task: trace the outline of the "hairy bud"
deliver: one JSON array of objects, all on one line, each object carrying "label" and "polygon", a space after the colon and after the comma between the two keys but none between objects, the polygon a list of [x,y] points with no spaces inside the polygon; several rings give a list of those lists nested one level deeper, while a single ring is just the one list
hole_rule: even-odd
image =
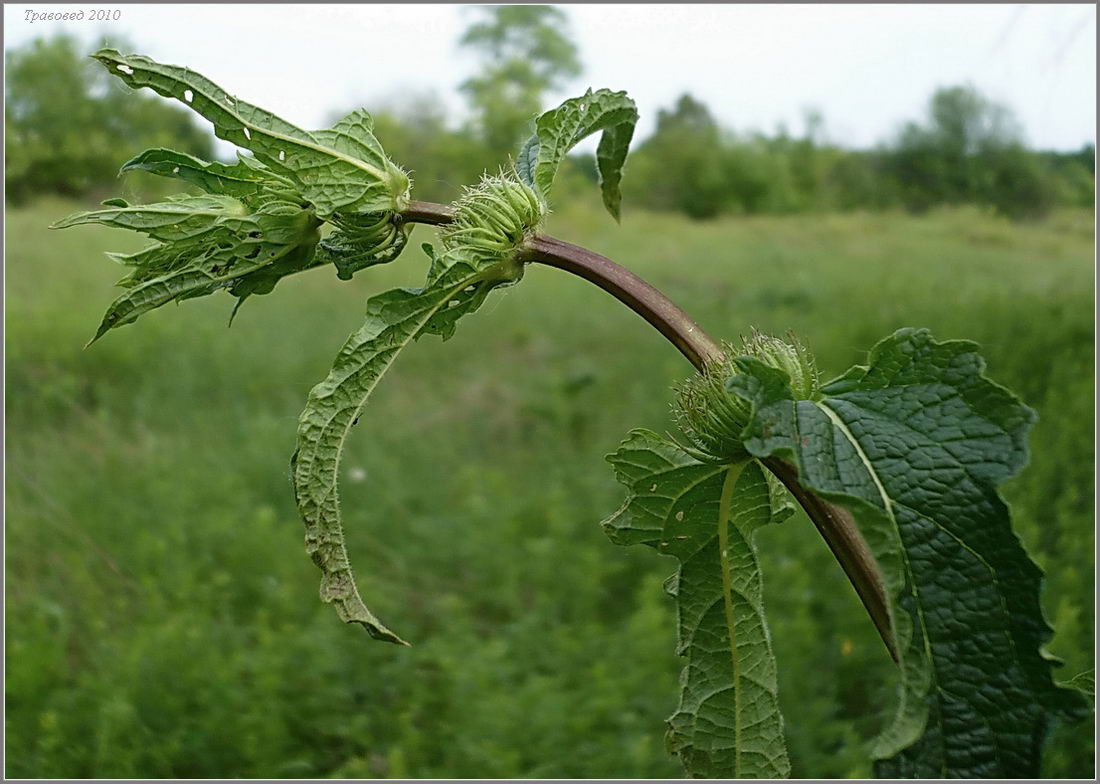
[{"label": "hairy bud", "polygon": [[796,399],[805,400],[814,399],[818,393],[819,379],[814,359],[806,347],[789,331],[785,340],[769,335],[761,333],[754,329],[750,337],[743,340],[743,347],[739,355],[754,356],[766,364],[785,372],[790,379],[790,385]]},{"label": "hairy bud", "polygon": [[476,187],[468,188],[455,205],[456,213],[453,222],[441,230],[440,238],[445,250],[466,250],[487,261],[500,261],[511,255],[528,236],[537,231],[545,214],[545,208],[535,191],[515,178],[502,174],[494,177],[485,175]]},{"label": "hairy bud", "polygon": [[679,426],[697,449],[719,460],[735,459],[744,455],[742,434],[752,413],[748,402],[727,390],[727,381],[738,372],[733,359],[748,355],[784,372],[789,376],[792,390],[797,399],[812,399],[818,394],[818,376],[813,358],[805,347],[790,333],[785,340],[753,330],[751,336],[743,339],[741,348],[726,344],[724,359],[707,367],[702,373],[683,383],[676,391],[675,415]]}]

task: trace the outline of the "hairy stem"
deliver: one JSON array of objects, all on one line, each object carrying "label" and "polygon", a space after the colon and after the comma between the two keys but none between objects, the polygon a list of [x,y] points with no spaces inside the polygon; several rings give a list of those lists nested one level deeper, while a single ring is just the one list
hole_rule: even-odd
[{"label": "hairy stem", "polygon": [[[663,335],[700,371],[723,356],[720,346],[685,312],[658,290],[624,267],[592,251],[551,237],[536,235],[525,243],[520,258],[527,263],[538,263],[564,270],[591,282],[610,294],[640,315]],[[817,496],[798,483],[798,468],[782,460],[771,458],[762,462],[791,492],[813,522],[846,573],[892,657],[897,660],[883,580],[869,549],[848,511]],[[411,201],[401,217],[407,222],[441,226],[453,220],[453,210],[447,206],[429,202]]]}]

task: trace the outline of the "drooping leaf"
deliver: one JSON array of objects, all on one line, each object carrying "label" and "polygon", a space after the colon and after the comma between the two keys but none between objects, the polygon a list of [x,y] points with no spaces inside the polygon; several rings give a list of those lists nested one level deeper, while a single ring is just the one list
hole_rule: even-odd
[{"label": "drooping leaf", "polygon": [[272,177],[262,175],[259,169],[241,162],[231,165],[204,161],[188,154],[161,148],[146,150],[121,166],[120,172],[145,171],[161,176],[177,178],[198,187],[207,193],[232,196],[239,198],[254,195],[272,184]]},{"label": "drooping leaf", "polygon": [[1008,391],[983,377],[984,363],[971,342],[935,342],[926,330],[900,330],[872,349],[867,366],[857,366],[823,388],[821,400],[795,400],[786,374],[747,356],[736,361],[741,373],[729,381],[730,390],[752,403],[753,414],[745,433],[744,447],[755,457],[779,456],[794,463],[806,488],[851,510],[883,573],[891,606],[891,620],[900,657],[899,702],[893,722],[876,742],[877,773],[889,777],[1037,777],[1041,746],[1051,719],[1078,717],[1083,707],[1078,694],[1054,686],[1051,661],[1040,650],[1053,634],[1042,615],[1039,600],[1041,574],[1011,530],[1008,510],[995,488],[1027,463],[1026,436],[1035,415]]},{"label": "drooping leaf", "polygon": [[344,441],[376,385],[402,349],[422,334],[440,334],[446,339],[453,331],[457,318],[478,308],[492,288],[515,281],[510,265],[480,258],[458,247],[434,257],[428,281],[422,289],[396,289],[368,299],[366,322],[345,342],[325,380],[312,389],[299,422],[297,448],[291,463],[297,505],[306,527],[306,548],[322,573],[321,598],[334,605],[343,622],[360,624],[376,639],[403,644],[364,604],[356,586],[345,547],[337,489],[340,460]]},{"label": "drooping leaf", "polygon": [[269,112],[232,96],[208,79],[187,68],[161,64],[141,55],[123,55],[115,50],[103,49],[92,56],[132,87],[149,87],[161,95],[179,100],[212,123],[217,136],[253,152],[264,165],[292,181],[303,198],[312,205],[319,217],[326,218],[334,212],[398,212],[405,207],[409,185],[408,176],[387,157],[372,133],[369,115],[362,111],[351,114],[330,130],[311,132],[303,130]]},{"label": "drooping leaf", "polygon": [[625,505],[602,525],[615,544],[644,544],[680,560],[680,568],[667,587],[677,604],[679,624],[678,652],[688,659],[681,677],[680,705],[670,719],[667,740],[670,751],[679,755],[689,775],[713,778],[783,778],[790,773],[777,697],[776,667],[763,610],[762,583],[752,540],[755,529],[789,513],[789,506],[773,505],[771,487],[755,461],[744,460],[730,465],[700,462],[681,447],[649,431],[635,430],[609,459],[629,494]]},{"label": "drooping leaf", "polygon": [[548,196],[559,167],[567,153],[582,140],[598,131],[603,131],[597,150],[597,166],[603,203],[612,216],[619,220],[621,200],[620,185],[623,166],[638,117],[635,102],[624,93],[601,89],[594,92],[589,89],[584,96],[567,100],[558,107],[541,115],[536,121],[534,134],[523,145],[515,163],[521,181],[536,188],[545,200]]}]

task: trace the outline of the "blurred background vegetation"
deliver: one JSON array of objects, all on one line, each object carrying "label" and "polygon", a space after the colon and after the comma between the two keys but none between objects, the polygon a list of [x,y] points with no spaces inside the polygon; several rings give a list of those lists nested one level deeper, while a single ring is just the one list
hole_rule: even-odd
[{"label": "blurred background vegetation", "polygon": [[[667,777],[680,771],[663,749],[663,719],[673,709],[678,672],[673,609],[660,584],[674,566],[647,550],[611,547],[597,525],[622,499],[603,458],[633,426],[670,429],[668,388],[690,370],[645,324],[591,287],[547,269],[532,269],[519,292],[499,297],[444,346],[429,339],[408,353],[377,393],[346,454],[342,491],[350,546],[364,595],[413,648],[374,644],[320,604],[286,475],[297,414],[372,293],[419,280],[418,253],[342,285],[320,272],[278,290],[225,329],[230,302],[211,297],[159,312],[82,353],[118,274],[98,253],[139,248],[141,239],[96,227],[49,234],[49,222],[107,196],[159,198],[166,186],[140,173],[116,180],[117,166],[146,147],[167,146],[210,158],[213,139],[185,110],[98,72],[79,42],[55,36],[6,52],[7,465],[6,774],[18,777]],[[1094,148],[1046,153],[1026,148],[1011,114],[966,86],[944,86],[898,133],[875,149],[851,150],[827,141],[825,118],[808,111],[802,132],[746,133],[723,127],[689,94],[661,112],[654,135],[636,140],[624,181],[627,215],[621,228],[602,215],[586,156],[576,156],[559,189],[549,231],[620,260],[670,294],[717,337],[793,328],[814,348],[827,375],[842,372],[881,336],[905,324],[982,342],[991,374],[1038,410],[1031,467],[1005,487],[1021,538],[1049,576],[1043,598],[1066,679],[1093,666],[1093,251]],[[800,517],[760,534],[765,583],[795,775],[821,777],[869,776],[865,745],[882,724],[891,666],[849,585],[808,521]],[[444,201],[507,159],[550,93],[582,68],[560,9],[508,6],[482,10],[461,39],[484,66],[464,86],[470,121],[456,126],[427,94],[375,108],[378,135],[395,161],[414,168],[416,197]],[[1058,729],[1044,764],[1045,776],[1092,776],[1092,725]],[[432,237],[420,226],[411,247]]]}]

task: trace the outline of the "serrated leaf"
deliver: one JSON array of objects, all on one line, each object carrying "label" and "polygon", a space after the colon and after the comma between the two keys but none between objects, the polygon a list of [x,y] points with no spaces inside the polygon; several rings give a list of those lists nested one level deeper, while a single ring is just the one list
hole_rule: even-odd
[{"label": "serrated leaf", "polygon": [[50,229],[61,229],[84,224],[98,224],[137,231],[157,240],[166,241],[188,240],[208,231],[226,218],[247,216],[247,207],[241,202],[227,196],[206,195],[177,197],[169,201],[147,205],[127,206],[116,206],[106,209],[78,213],[51,224]]},{"label": "serrated leaf", "polygon": [[582,140],[598,131],[603,131],[597,150],[597,167],[603,203],[612,216],[619,220],[621,200],[620,185],[623,166],[638,117],[635,102],[624,93],[601,89],[594,92],[590,90],[583,96],[565,101],[557,108],[542,114],[536,121],[534,134],[521,148],[515,167],[522,182],[537,189],[545,201],[548,196],[560,165],[567,153]]},{"label": "serrated leaf", "polygon": [[729,389],[752,403],[753,414],[745,433],[745,449],[758,458],[776,456],[793,461],[806,488],[851,510],[884,575],[900,663],[899,701],[894,720],[876,743],[877,774],[889,777],[1037,777],[1041,746],[1051,719],[1077,717],[1083,707],[1078,694],[1054,686],[1050,662],[1040,651],[1053,633],[1042,616],[1039,600],[1041,574],[1011,530],[1008,510],[995,488],[1027,463],[1026,435],[1035,415],[1008,391],[983,377],[984,363],[971,342],[935,342],[927,331],[906,329],[880,342],[870,353],[868,366],[858,366],[824,388],[820,400],[795,400],[785,373],[746,356],[735,361],[742,373],[730,380]]},{"label": "serrated leaf", "polygon": [[456,319],[478,308],[490,290],[511,280],[494,265],[487,265],[459,249],[434,257],[429,278],[423,289],[396,289],[369,298],[365,323],[345,342],[325,380],[313,388],[299,422],[297,448],[291,462],[296,500],[306,528],[306,549],[322,572],[321,598],[334,605],[340,618],[347,623],[360,623],[375,639],[404,644],[364,605],[355,583],[345,545],[337,489],[340,460],[345,439],[375,387],[401,350],[422,334],[441,334],[446,338],[453,332]]},{"label": "serrated leaf", "polygon": [[146,150],[121,166],[120,172],[145,171],[161,176],[177,178],[196,186],[208,193],[226,195],[240,198],[254,195],[273,183],[271,177],[265,177],[258,168],[239,162],[233,165],[204,161],[188,154],[162,148]]},{"label": "serrated leaf", "polygon": [[264,165],[292,181],[303,198],[314,207],[319,217],[326,218],[337,211],[356,212],[400,211],[406,204],[409,181],[404,172],[387,158],[373,135],[365,112],[353,113],[331,130],[314,132],[305,131],[267,111],[234,97],[208,79],[187,68],[161,64],[141,55],[123,55],[115,50],[103,49],[92,56],[131,87],[149,87],[161,95],[179,100],[212,123],[217,136],[253,152]]},{"label": "serrated leaf", "polygon": [[[726,465],[700,462],[681,447],[649,431],[635,430],[609,459],[629,495],[623,507],[602,525],[615,544],[645,544],[682,562],[667,587],[677,604],[680,654],[688,659],[681,677],[681,703],[669,720],[668,745],[692,776],[716,778],[783,778],[790,773],[777,697],[776,665],[764,616],[761,578],[752,541],[754,530],[774,520],[771,487],[755,460]],[[774,510],[785,516],[785,505]]]},{"label": "serrated leaf", "polygon": [[267,200],[255,212],[243,214],[245,205],[225,196],[187,197],[163,204],[109,209],[76,215],[55,224],[55,228],[91,223],[130,228],[147,234],[160,241],[133,254],[108,254],[133,271],[117,284],[127,290],[110,305],[91,343],[96,341],[109,330],[133,322],[142,315],[167,303],[207,295],[225,287],[242,299],[250,294],[271,291],[278,279],[310,264],[318,238],[316,220],[309,211],[293,203]]}]

